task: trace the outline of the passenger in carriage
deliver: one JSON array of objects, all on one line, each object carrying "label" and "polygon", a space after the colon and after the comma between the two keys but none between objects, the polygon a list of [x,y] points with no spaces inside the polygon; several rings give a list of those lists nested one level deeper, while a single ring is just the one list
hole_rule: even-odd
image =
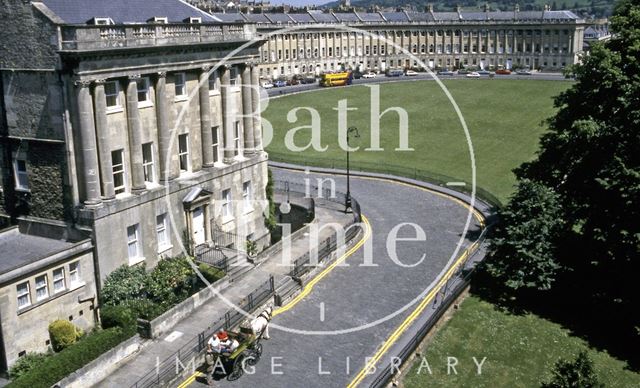
[{"label": "passenger in carriage", "polygon": [[209,340],[207,346],[208,352],[212,352],[221,354],[228,353],[232,353],[240,346],[237,340],[229,338],[228,333],[224,329],[213,335]]}]

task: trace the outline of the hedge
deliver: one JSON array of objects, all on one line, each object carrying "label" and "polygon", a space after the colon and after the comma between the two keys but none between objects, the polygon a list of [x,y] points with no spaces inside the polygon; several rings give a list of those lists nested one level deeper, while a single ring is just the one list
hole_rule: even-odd
[{"label": "hedge", "polygon": [[80,341],[63,350],[59,353],[46,358],[35,368],[10,383],[7,387],[14,388],[46,388],[50,387],[68,375],[81,368],[107,351],[113,348],[131,337],[135,334],[135,328],[127,330],[118,327],[102,330],[97,330],[81,339]]}]

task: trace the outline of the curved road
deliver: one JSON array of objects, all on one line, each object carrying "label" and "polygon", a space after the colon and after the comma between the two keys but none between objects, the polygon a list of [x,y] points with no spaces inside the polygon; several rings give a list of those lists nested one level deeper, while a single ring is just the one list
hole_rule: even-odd
[{"label": "curved road", "polygon": [[[233,383],[223,379],[215,382],[215,387],[343,387],[349,385],[364,366],[368,357],[373,356],[394,330],[406,319],[419,303],[418,297],[438,275],[452,257],[458,243],[463,241],[456,258],[473,242],[471,236],[477,236],[481,226],[480,220],[472,216],[468,235],[461,239],[469,209],[459,202],[448,197],[411,186],[386,180],[351,177],[351,192],[360,203],[372,229],[371,240],[373,266],[362,266],[366,249],[360,248],[344,262],[349,266],[337,266],[306,297],[290,309],[275,317],[272,323],[299,331],[343,331],[370,324],[387,316],[391,317],[365,329],[337,335],[322,335],[293,333],[271,327],[271,340],[264,342],[264,353],[253,374],[246,374]],[[426,236],[426,241],[412,241],[398,242],[396,262],[388,253],[387,238],[392,229],[402,223],[413,223],[420,226]],[[335,179],[338,191],[346,191],[345,177],[311,174],[274,168],[274,178],[304,184],[304,178],[310,178],[313,184],[318,177]],[[403,227],[397,237],[415,237],[416,233],[413,228]],[[191,386],[205,386],[203,378],[198,378]],[[389,363],[385,355],[379,363]],[[398,261],[408,266],[399,266]]]}]

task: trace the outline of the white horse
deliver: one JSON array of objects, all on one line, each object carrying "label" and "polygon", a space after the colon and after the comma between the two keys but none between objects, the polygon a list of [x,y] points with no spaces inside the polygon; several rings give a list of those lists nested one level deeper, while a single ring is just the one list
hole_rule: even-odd
[{"label": "white horse", "polygon": [[261,312],[255,319],[251,321],[251,328],[253,332],[257,337],[261,333],[263,333],[262,339],[263,338],[267,340],[270,339],[269,332],[269,323],[272,319],[273,307],[269,307]]}]

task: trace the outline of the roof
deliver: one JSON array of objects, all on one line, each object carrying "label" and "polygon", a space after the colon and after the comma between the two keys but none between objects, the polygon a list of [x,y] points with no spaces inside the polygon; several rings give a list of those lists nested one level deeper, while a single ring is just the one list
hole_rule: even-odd
[{"label": "roof", "polygon": [[61,251],[71,248],[76,244],[70,242],[21,233],[17,227],[0,232],[0,274],[4,274],[13,270],[38,261]]},{"label": "roof", "polygon": [[41,0],[42,3],[67,24],[84,24],[95,17],[102,18],[111,18],[116,24],[127,23],[144,23],[155,17],[167,17],[169,22],[181,22],[191,17],[201,17],[203,22],[213,22],[220,21],[211,15],[192,6],[181,0]]}]

